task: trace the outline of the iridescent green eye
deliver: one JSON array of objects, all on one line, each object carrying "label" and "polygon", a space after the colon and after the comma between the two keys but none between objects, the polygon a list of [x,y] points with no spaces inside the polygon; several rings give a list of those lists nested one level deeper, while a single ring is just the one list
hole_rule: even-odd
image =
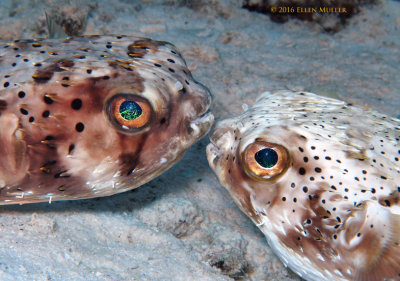
[{"label": "iridescent green eye", "polygon": [[124,119],[129,121],[138,118],[142,113],[142,109],[135,101],[129,100],[125,100],[120,106],[119,110],[120,114]]},{"label": "iridescent green eye", "polygon": [[153,109],[151,105],[148,100],[142,97],[132,94],[118,93],[113,96],[107,101],[105,110],[107,115],[111,122],[118,129],[130,133],[134,133],[139,131],[147,127],[151,122],[153,114]]}]

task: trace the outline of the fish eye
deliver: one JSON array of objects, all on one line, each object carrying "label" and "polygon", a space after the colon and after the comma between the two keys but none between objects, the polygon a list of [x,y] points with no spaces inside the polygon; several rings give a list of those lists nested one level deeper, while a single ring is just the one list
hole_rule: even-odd
[{"label": "fish eye", "polygon": [[278,156],[277,152],[274,149],[270,148],[265,148],[260,150],[255,153],[254,157],[256,161],[261,167],[266,168],[271,168],[276,165],[276,164],[278,161]]},{"label": "fish eye", "polygon": [[121,130],[131,132],[135,132],[144,128],[150,123],[153,112],[152,108],[148,101],[142,97],[131,94],[118,94],[109,99],[106,105],[106,111],[109,118],[112,124],[116,126]]},{"label": "fish eye", "polygon": [[284,173],[288,167],[289,159],[289,155],[287,150],[283,146],[276,144],[263,141],[256,141],[246,147],[243,156],[243,160],[245,167],[245,171],[249,176],[264,180],[274,178]]}]

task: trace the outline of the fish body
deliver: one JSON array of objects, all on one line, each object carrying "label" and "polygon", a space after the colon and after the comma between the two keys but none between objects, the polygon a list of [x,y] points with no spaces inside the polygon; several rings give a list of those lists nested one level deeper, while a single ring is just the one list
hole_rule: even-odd
[{"label": "fish body", "polygon": [[9,204],[87,198],[110,195],[132,189],[149,181],[170,167],[182,157],[185,150],[208,132],[213,122],[213,116],[209,111],[211,96],[208,90],[193,79],[183,58],[172,44],[145,38],[122,36],[86,36],[57,40],[19,40],[9,43],[0,43],[0,204]]},{"label": "fish body", "polygon": [[355,280],[359,281],[400,280],[400,170],[399,166],[400,152],[400,120],[373,111],[350,105],[338,100],[303,92],[280,91],[263,93],[254,105],[240,116],[219,122],[210,138],[211,142],[207,148],[207,155],[210,165],[242,211],[249,216],[265,235],[269,244],[284,264],[306,280]]}]

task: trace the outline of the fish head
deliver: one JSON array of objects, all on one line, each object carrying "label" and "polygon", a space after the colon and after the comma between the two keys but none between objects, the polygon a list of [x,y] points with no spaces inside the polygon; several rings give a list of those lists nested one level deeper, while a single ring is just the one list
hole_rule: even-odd
[{"label": "fish head", "polygon": [[[120,79],[110,87],[103,87],[103,99],[98,116],[93,115],[87,116],[86,122],[91,124],[88,132],[89,136],[82,140],[81,149],[96,159],[100,153],[104,155],[100,157],[108,163],[111,158],[120,185],[139,185],[160,174],[179,160],[190,146],[207,133],[213,122],[213,116],[209,111],[211,103],[211,95],[208,89],[188,76],[182,79],[169,75],[162,78],[162,73],[157,76],[145,69],[137,71],[141,79],[142,86],[138,87],[136,81],[129,81],[129,76],[122,84]],[[79,142],[74,145],[79,147]]]},{"label": "fish head", "polygon": [[293,161],[297,156],[294,147],[297,147],[297,142],[302,140],[295,131],[291,131],[289,126],[273,124],[265,126],[259,126],[255,117],[248,112],[238,118],[233,118],[218,122],[210,138],[211,142],[207,148],[207,156],[210,165],[217,175],[222,185],[226,187],[240,208],[258,224],[262,222],[264,216],[268,216],[268,209],[278,198],[280,191],[280,185],[285,185],[288,181],[294,181],[298,176],[293,165],[297,161]]},{"label": "fish head", "polygon": [[[182,60],[181,66],[176,67],[175,72],[154,67],[137,67],[132,71],[110,70],[109,79],[100,79],[95,83],[90,78],[71,86],[68,93],[63,96],[58,114],[69,117],[64,119],[62,126],[70,132],[64,142],[59,141],[61,151],[70,151],[65,147],[74,144],[74,149],[64,161],[70,173],[83,175],[89,185],[100,187],[109,185],[112,180],[119,190],[130,189],[134,186],[138,186],[159,175],[179,160],[183,155],[186,149],[207,133],[213,122],[213,116],[209,110],[211,103],[211,95],[207,88],[194,80],[186,71]],[[56,134],[61,130],[54,123],[52,129],[47,125]],[[73,107],[76,102],[83,105],[77,110]],[[84,124],[84,131],[79,131],[78,124]],[[176,66],[179,62],[179,57],[175,57]]]},{"label": "fish head", "polygon": [[398,257],[400,225],[398,202],[400,188],[398,184],[400,172],[398,168],[399,140],[399,120],[360,108],[350,106],[341,101],[306,93],[280,91],[275,93],[265,92],[254,105],[240,116],[218,122],[210,137],[211,142],[207,147],[207,157],[221,184],[227,189],[238,206],[260,229],[265,235],[269,244],[285,265],[307,280],[367,280],[372,273],[375,277],[370,280],[381,280],[398,275],[399,264]]},{"label": "fish head", "polygon": [[[178,161],[192,144],[207,133],[213,123],[214,118],[210,111],[212,98],[208,89],[193,79],[184,60],[174,46],[166,42],[134,37],[109,37],[94,36],[71,38],[61,41],[40,41],[40,43],[18,42],[18,51],[32,61],[33,67],[21,69],[9,75],[8,81],[12,84],[2,96],[1,124],[4,128],[1,138],[6,156],[1,163],[0,175],[3,185],[4,198],[11,198],[9,202],[14,203],[17,194],[24,196],[23,202],[43,201],[50,197],[54,200],[86,198],[109,195],[138,187],[159,175]],[[32,54],[39,47],[43,53]],[[54,52],[59,57],[55,61]]]},{"label": "fish head", "polygon": [[[283,91],[275,93],[264,93],[250,110],[237,117],[217,123],[216,127],[210,138],[211,142],[207,149],[208,160],[221,182],[229,191],[241,209],[258,224],[268,219],[280,221],[270,209],[278,210],[281,205],[281,215],[285,215],[298,218],[296,223],[300,224],[302,219],[312,212],[312,208],[298,208],[299,203],[305,202],[307,207],[310,196],[317,196],[322,192],[329,191],[332,186],[351,184],[355,176],[361,177],[365,163],[359,160],[368,157],[353,143],[349,144],[348,131],[344,131],[334,122],[339,118],[347,118],[346,114],[339,111],[346,103],[332,99],[320,99],[315,95]],[[344,172],[344,165],[348,170],[348,176],[340,180],[337,174]],[[291,213],[297,209],[297,214]],[[326,116],[328,111],[333,111]]]}]

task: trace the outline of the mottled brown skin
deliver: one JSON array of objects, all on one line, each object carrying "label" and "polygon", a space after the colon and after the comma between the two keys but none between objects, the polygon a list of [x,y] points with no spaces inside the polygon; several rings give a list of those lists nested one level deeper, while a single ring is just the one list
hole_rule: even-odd
[{"label": "mottled brown skin", "polygon": [[[69,38],[65,40],[21,41],[3,45],[0,64],[3,80],[10,85],[0,91],[0,187],[0,204],[9,204],[84,198],[110,195],[137,187],[157,176],[179,160],[188,147],[207,132],[212,123],[212,115],[207,113],[211,100],[208,90],[193,80],[177,50],[168,43],[133,37],[114,36]],[[142,128],[128,131],[112,122],[113,118],[105,109],[116,94],[140,97],[148,101],[152,108],[150,123]],[[27,61],[17,61],[16,71],[12,69],[16,57]],[[37,58],[35,50],[43,51]]]}]

